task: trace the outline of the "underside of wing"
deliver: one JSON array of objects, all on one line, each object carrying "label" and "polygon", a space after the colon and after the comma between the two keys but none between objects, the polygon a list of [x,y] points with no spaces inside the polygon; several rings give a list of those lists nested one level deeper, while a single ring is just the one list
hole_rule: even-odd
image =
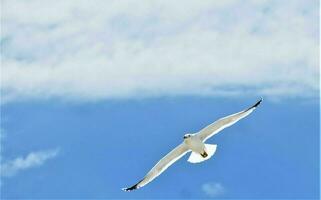
[{"label": "underside of wing", "polygon": [[223,129],[232,125],[241,119],[249,115],[252,111],[256,109],[257,106],[261,103],[262,99],[261,99],[252,106],[247,109],[242,111],[228,116],[220,119],[211,124],[203,129],[199,132],[198,131],[197,135],[202,141],[206,141],[209,138],[217,133]]},{"label": "underside of wing", "polygon": [[130,187],[126,188],[123,188],[124,191],[131,191],[139,188],[142,187],[147,184],[153,180],[163,172],[170,166],[179,159],[186,154],[189,150],[187,146],[183,143],[182,143],[170,152],[157,163],[146,175],[143,179],[134,185]]}]

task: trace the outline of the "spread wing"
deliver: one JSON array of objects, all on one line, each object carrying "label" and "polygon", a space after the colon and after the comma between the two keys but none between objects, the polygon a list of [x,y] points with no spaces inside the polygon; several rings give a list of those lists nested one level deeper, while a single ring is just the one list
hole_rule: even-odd
[{"label": "spread wing", "polygon": [[129,191],[137,189],[141,187],[142,187],[150,182],[160,175],[163,172],[170,166],[179,159],[183,156],[189,151],[190,151],[187,146],[183,143],[182,143],[170,152],[164,157],[147,173],[143,179],[136,184],[130,187],[122,189],[125,191]]},{"label": "spread wing", "polygon": [[257,106],[261,103],[262,99],[249,108],[240,112],[236,113],[220,119],[209,125],[200,131],[196,134],[203,142],[217,133],[223,129],[232,125],[241,119],[249,115],[252,111],[256,109]]}]

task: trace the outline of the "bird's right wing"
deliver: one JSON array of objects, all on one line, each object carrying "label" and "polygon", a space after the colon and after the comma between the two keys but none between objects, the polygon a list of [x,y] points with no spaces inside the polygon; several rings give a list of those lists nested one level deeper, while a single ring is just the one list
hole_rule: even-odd
[{"label": "bird's right wing", "polygon": [[122,189],[125,191],[130,191],[142,187],[150,182],[160,175],[163,172],[170,166],[179,159],[183,156],[189,151],[190,151],[186,144],[182,143],[170,152],[157,163],[146,175],[143,179],[136,184],[130,187]]},{"label": "bird's right wing", "polygon": [[249,108],[240,112],[236,113],[220,119],[209,125],[200,131],[196,134],[199,138],[201,141],[205,142],[206,140],[214,135],[223,129],[232,125],[241,119],[249,115],[252,111],[256,109],[257,106],[261,103],[262,99]]}]

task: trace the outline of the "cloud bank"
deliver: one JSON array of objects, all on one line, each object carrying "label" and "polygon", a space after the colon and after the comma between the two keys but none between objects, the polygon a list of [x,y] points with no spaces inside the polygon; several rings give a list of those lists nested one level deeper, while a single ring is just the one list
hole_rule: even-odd
[{"label": "cloud bank", "polygon": [[59,149],[55,149],[51,150],[43,151],[32,152],[28,154],[25,158],[21,157],[19,157],[15,159],[1,164],[1,169],[0,169],[2,178],[3,177],[11,177],[15,175],[21,171],[36,167],[43,165],[46,161],[53,158],[57,156],[59,152]]},{"label": "cloud bank", "polygon": [[318,96],[319,85],[318,48],[319,41],[318,22],[318,1],[294,0],[290,2],[277,0],[267,1],[248,0],[206,1],[133,1],[129,0],[119,1],[92,1],[70,0],[45,1],[35,0],[26,1],[8,0],[2,2],[1,17],[2,28],[1,41],[2,56],[1,65],[1,92],[3,101],[12,101],[31,98],[41,99],[54,97],[77,100],[101,100],[113,98],[122,98],[187,95],[207,95],[214,96],[253,95],[283,97],[310,97]]}]

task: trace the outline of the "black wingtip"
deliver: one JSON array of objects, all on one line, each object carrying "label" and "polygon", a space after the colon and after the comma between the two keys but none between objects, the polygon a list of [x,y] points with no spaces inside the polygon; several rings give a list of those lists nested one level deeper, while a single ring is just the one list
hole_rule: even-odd
[{"label": "black wingtip", "polygon": [[126,188],[122,188],[123,191],[129,192],[140,188],[138,185],[139,184],[145,179],[143,179],[141,180],[136,184],[130,187]]},{"label": "black wingtip", "polygon": [[260,106],[260,102],[261,103],[263,99],[262,98],[252,106],[245,111],[247,111],[253,108],[256,108],[259,104]]},{"label": "black wingtip", "polygon": [[123,191],[130,192],[130,191],[138,189],[137,185],[139,184],[137,184],[131,187],[126,188],[122,188]]},{"label": "black wingtip", "polygon": [[122,188],[123,191],[128,192],[132,191],[133,190],[137,189],[138,188],[130,187],[128,188]]},{"label": "black wingtip", "polygon": [[263,99],[261,98],[257,103],[252,106],[253,107],[251,108],[256,107],[261,103]]}]

